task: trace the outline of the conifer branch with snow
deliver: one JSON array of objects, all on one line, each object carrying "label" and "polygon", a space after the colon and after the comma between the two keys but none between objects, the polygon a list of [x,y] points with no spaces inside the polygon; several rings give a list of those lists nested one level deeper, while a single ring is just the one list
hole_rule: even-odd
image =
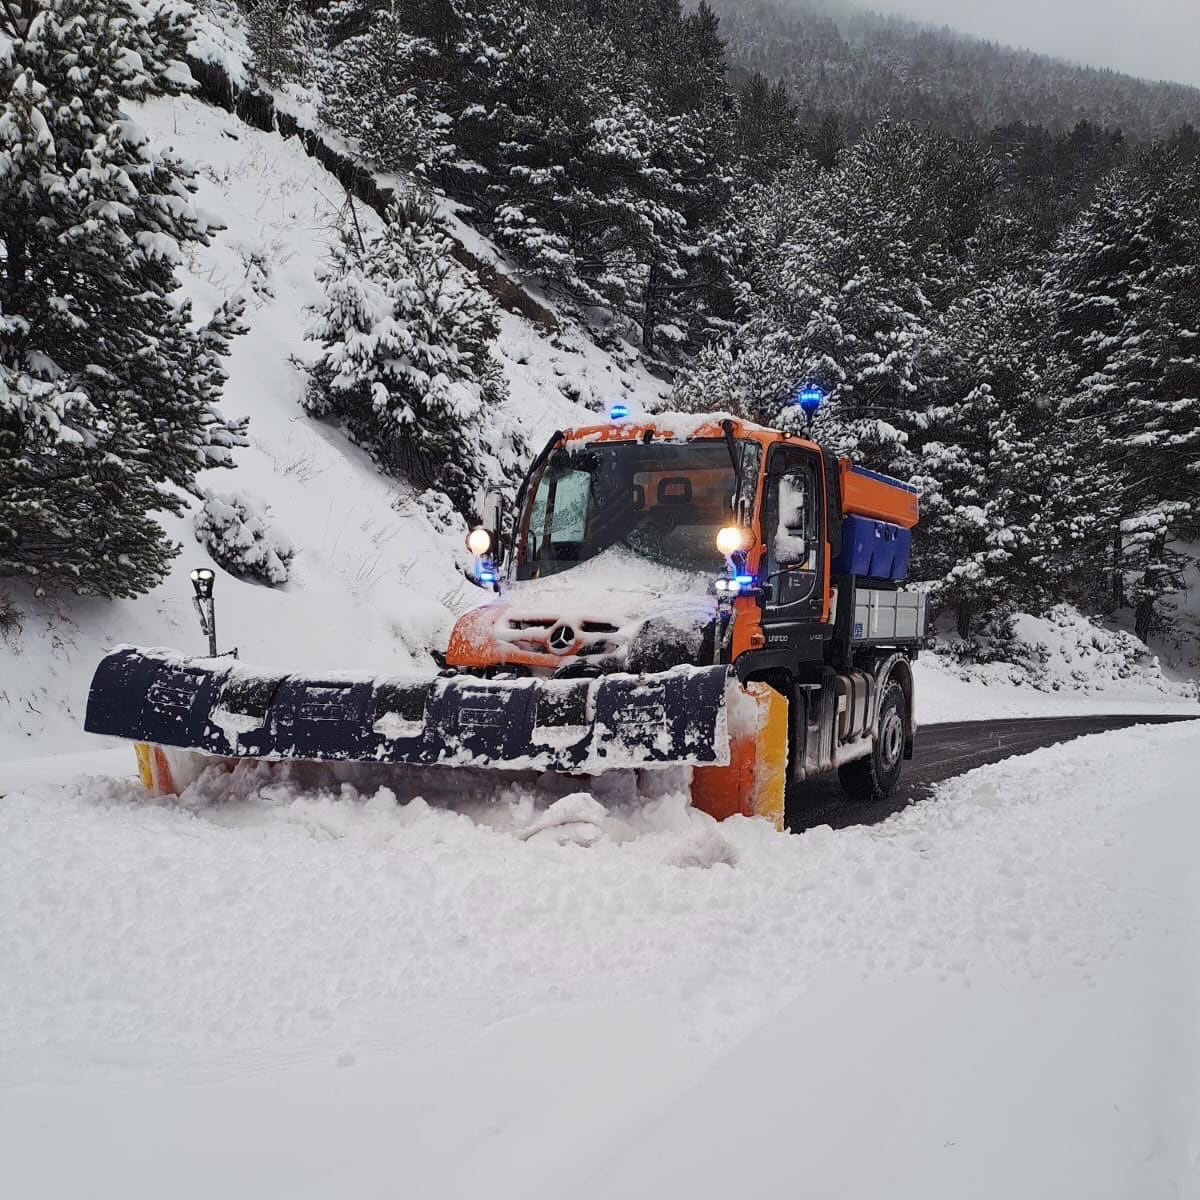
[{"label": "conifer branch with snow", "polygon": [[190,9],[169,0],[28,0],[13,8],[0,38],[0,459],[0,575],[25,575],[41,587],[63,584],[81,592],[123,597],[144,591],[160,578],[174,552],[152,513],[180,511],[198,470],[232,463],[230,450],[243,441],[241,429],[220,417],[213,406],[224,380],[219,363],[238,319],[231,308],[197,329],[189,305],[174,302],[175,268],[188,244],[205,244],[213,230],[191,204],[192,169],[170,153],[154,148],[120,105],[192,86],[184,61]]},{"label": "conifer branch with snow", "polygon": [[498,482],[507,474],[502,461],[515,453],[498,422],[506,387],[492,348],[498,330],[495,304],[468,272],[454,261],[451,244],[428,201],[415,195],[393,203],[383,229],[360,246],[354,234],[344,235],[322,279],[325,295],[309,334],[322,348],[312,370],[305,404],[312,416],[336,418],[386,468],[422,488],[435,487],[447,493],[462,512],[469,513],[481,483]]}]

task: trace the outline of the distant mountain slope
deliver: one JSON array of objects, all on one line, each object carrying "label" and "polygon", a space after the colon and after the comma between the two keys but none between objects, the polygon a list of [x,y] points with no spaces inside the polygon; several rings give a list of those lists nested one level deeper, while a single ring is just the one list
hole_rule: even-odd
[{"label": "distant mountain slope", "polygon": [[886,115],[936,124],[954,132],[970,132],[1019,121],[1058,130],[1072,128],[1080,119],[1121,128],[1130,139],[1143,140],[1166,134],[1185,122],[1200,126],[1200,89],[1179,84],[1147,82],[1109,70],[1089,68],[914,23],[820,0],[710,0],[729,42],[732,67],[784,79],[793,91],[807,122],[814,123],[835,112],[851,135]]}]

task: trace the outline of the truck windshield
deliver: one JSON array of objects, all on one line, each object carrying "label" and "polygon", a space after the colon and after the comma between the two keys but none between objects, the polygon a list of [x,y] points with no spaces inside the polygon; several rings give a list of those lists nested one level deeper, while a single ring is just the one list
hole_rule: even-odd
[{"label": "truck windshield", "polygon": [[616,546],[652,561],[681,569],[712,573],[723,570],[724,560],[716,548],[716,532],[730,521],[735,475],[726,445],[717,439],[680,444],[631,442],[598,443],[572,450],[554,450],[532,488],[518,530],[517,579],[530,579],[558,573]]}]

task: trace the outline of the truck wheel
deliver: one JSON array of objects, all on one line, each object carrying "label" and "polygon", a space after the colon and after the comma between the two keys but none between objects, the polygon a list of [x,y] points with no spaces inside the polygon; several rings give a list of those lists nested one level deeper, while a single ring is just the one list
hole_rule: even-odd
[{"label": "truck wheel", "polygon": [[907,722],[906,699],[902,688],[898,682],[892,681],[887,686],[881,699],[875,743],[870,754],[839,767],[838,774],[843,791],[853,800],[866,803],[886,799],[894,789],[901,772]]}]

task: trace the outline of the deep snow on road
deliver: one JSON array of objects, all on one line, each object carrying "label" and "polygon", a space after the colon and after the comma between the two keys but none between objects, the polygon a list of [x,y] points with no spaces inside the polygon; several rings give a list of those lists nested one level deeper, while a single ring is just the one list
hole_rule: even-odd
[{"label": "deep snow on road", "polygon": [[246,778],[231,799],[198,792],[175,804],[147,804],[126,778],[31,782],[0,802],[0,1166],[5,1194],[158,1196],[729,1196],[1109,1197],[1200,1194],[1200,859],[1200,812],[1194,802],[1200,727],[1190,724],[1108,733],[979,770],[880,825],[786,837],[750,820],[715,825],[669,793],[648,809],[596,817],[594,845],[559,844],[553,830],[525,838],[537,815],[518,788],[487,818],[435,807],[406,793],[324,795]]}]

